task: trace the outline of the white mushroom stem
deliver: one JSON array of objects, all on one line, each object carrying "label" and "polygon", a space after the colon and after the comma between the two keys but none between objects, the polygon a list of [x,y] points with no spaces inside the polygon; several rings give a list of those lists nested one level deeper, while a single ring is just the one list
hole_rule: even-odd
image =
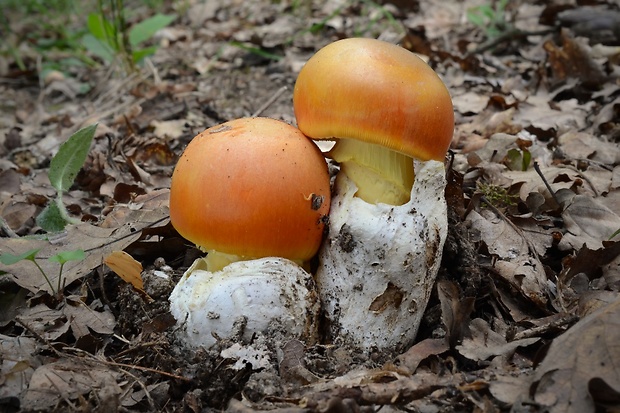
[{"label": "white mushroom stem", "polygon": [[286,332],[287,336],[311,343],[316,340],[319,303],[312,276],[294,262],[281,258],[264,258],[253,260],[233,262],[219,271],[211,272],[205,270],[207,264],[204,259],[198,259],[185,273],[169,297],[170,311],[180,326],[179,334],[182,340],[188,345],[196,347],[201,346],[208,348],[214,345],[217,341],[216,337],[229,338],[235,334],[235,325],[240,319],[246,322],[242,339],[249,340],[256,333],[267,334],[271,331]]},{"label": "white mushroom stem", "polygon": [[354,183],[342,172],[337,176],[330,214],[330,225],[328,238],[320,251],[320,263],[316,278],[323,309],[328,322],[329,340],[366,351],[375,349],[388,352],[401,351],[413,343],[432,290],[441,260],[443,247],[447,233],[447,209],[444,196],[445,182],[445,165],[436,161],[420,162],[414,161],[415,179],[409,202],[400,206],[367,203],[354,195],[357,189]]}]

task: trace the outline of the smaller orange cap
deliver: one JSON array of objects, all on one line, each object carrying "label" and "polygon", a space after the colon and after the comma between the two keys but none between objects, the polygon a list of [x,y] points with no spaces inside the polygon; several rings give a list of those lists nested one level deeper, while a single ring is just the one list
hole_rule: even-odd
[{"label": "smaller orange cap", "polygon": [[294,108],[298,126],[303,133],[314,139],[351,138],[377,144],[422,160],[443,160],[452,140],[454,125],[453,105],[448,90],[437,74],[422,60],[412,53],[396,45],[379,40],[362,38],[351,38],[334,42],[319,50],[304,66],[298,76],[294,90]]},{"label": "smaller orange cap", "polygon": [[317,252],[322,239],[325,218],[329,212],[330,200],[330,184],[326,161],[317,146],[296,128],[283,122],[267,118],[243,118],[212,127],[197,135],[187,146],[173,173],[170,191],[170,216],[173,225],[180,234],[203,249],[254,258],[276,256],[296,260],[307,260]]}]

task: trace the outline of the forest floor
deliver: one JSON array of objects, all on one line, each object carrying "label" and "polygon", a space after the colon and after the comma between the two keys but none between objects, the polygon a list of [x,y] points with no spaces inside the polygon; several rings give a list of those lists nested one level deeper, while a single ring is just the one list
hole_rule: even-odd
[{"label": "forest floor", "polygon": [[[67,50],[40,49],[41,40],[59,35],[42,22],[49,15],[20,15],[18,10],[7,11],[5,45],[0,60],[0,254],[18,256],[34,249],[41,271],[28,259],[0,267],[0,411],[195,412],[209,411],[346,412],[392,411],[425,412],[596,412],[620,410],[620,9],[616,1],[533,1],[489,2],[471,0],[374,2],[362,0],[306,1],[210,1],[163,4],[161,13],[175,13],[176,19],[152,38],[158,50],[133,72],[115,62],[70,66]],[[168,189],[175,162],[190,140],[206,128],[236,118],[259,115],[294,123],[292,90],[301,67],[322,46],[345,37],[371,37],[397,43],[423,57],[445,82],[453,98],[456,126],[451,151],[446,160],[449,231],[439,275],[415,342],[403,354],[365,354],[329,343],[263,343],[267,364],[239,363],[229,339],[209,349],[187,349],[179,343],[174,319],[169,314],[168,296],[183,273],[200,252],[179,236],[168,223]],[[86,162],[62,200],[79,223],[68,225],[63,232],[45,235],[36,217],[57,194],[49,179],[49,163],[63,141],[80,128],[99,123]],[[137,277],[120,278],[106,264],[114,251],[124,251],[142,266]],[[60,264],[49,257],[81,248],[84,258]],[[154,13],[142,5],[127,16],[131,26]],[[54,70],[41,70],[51,62],[65,62]],[[249,348],[258,344],[241,340],[238,344]],[[68,24],[85,20],[78,14]]]}]

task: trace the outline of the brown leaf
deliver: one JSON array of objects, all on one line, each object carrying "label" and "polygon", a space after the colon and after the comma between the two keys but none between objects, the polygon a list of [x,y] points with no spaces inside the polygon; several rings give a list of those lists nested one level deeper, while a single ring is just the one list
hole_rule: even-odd
[{"label": "brown leaf", "polygon": [[475,298],[471,297],[463,297],[459,286],[453,282],[445,280],[441,280],[437,282],[437,290],[439,299],[441,304],[442,316],[442,320],[446,328],[448,341],[450,347],[454,347],[462,338],[467,328],[467,323],[470,315],[473,310],[475,302]]},{"label": "brown leaf", "polygon": [[113,315],[110,310],[98,311],[93,310],[81,301],[71,302],[68,300],[63,308],[63,312],[69,320],[72,332],[76,339],[78,339],[86,335],[90,334],[90,329],[100,334],[113,334],[116,323]]},{"label": "brown leaf", "polygon": [[532,390],[535,401],[548,408],[550,412],[565,412],[586,413],[595,411],[596,401],[593,394],[589,392],[588,385],[593,379],[599,379],[617,392],[620,390],[620,369],[617,364],[620,359],[620,299],[581,320],[563,334],[554,340],[549,349],[545,358],[536,370],[533,380]]},{"label": "brown leaf", "polygon": [[577,78],[583,83],[591,87],[595,87],[605,82],[606,76],[599,64],[593,61],[590,56],[589,47],[582,39],[575,39],[570,35],[570,31],[563,29],[561,33],[562,45],[561,47],[556,46],[551,40],[546,41],[543,45],[548,54],[554,80],[556,84],[565,81],[568,77]]},{"label": "brown leaf", "polygon": [[141,263],[136,260],[130,255],[123,251],[114,251],[104,258],[105,264],[111,268],[120,278],[129,283],[138,290],[144,292],[144,286],[141,274],[143,269]]},{"label": "brown leaf", "polygon": [[102,392],[104,388],[116,387],[116,379],[119,374],[104,366],[89,364],[79,360],[65,358],[54,362],[46,364],[36,369],[32,376],[28,389],[22,398],[20,407],[26,411],[45,411],[49,410],[63,399],[73,400],[92,391]]},{"label": "brown leaf", "polygon": [[310,383],[315,383],[321,379],[306,368],[304,359],[306,350],[304,344],[298,340],[290,340],[285,345],[283,349],[283,357],[280,363],[279,368],[280,375],[285,382],[290,383],[295,383],[298,385],[306,385]]},{"label": "brown leaf", "polygon": [[[167,198],[167,189],[162,196],[162,191],[157,191],[142,198],[137,197],[135,202],[140,202],[137,210],[128,210],[126,205],[121,207],[127,212],[123,214],[122,223],[117,215],[112,212],[104,223],[114,228],[105,228],[85,223],[68,226],[65,234],[48,240],[42,239],[10,238],[0,238],[0,251],[15,255],[19,255],[33,249],[40,249],[37,258],[37,262],[49,278],[54,289],[58,283],[59,264],[46,259],[61,252],[74,250],[80,248],[86,252],[86,258],[81,261],[68,261],[63,268],[61,285],[67,285],[89,273],[93,269],[102,264],[104,257],[116,250],[122,250],[141,237],[141,230],[163,220],[168,217]],[[50,287],[31,261],[21,261],[10,266],[0,264],[0,270],[6,271],[17,284],[35,293],[41,291],[52,292]]]},{"label": "brown leaf", "polygon": [[400,362],[400,366],[406,368],[413,375],[421,362],[432,355],[439,355],[449,350],[449,347],[445,339],[431,339],[429,338],[417,343],[405,352],[396,358]]},{"label": "brown leaf", "polygon": [[33,307],[27,307],[19,309],[17,318],[19,322],[27,326],[28,329],[38,334],[43,338],[50,341],[54,341],[69,331],[70,325],[64,313],[61,310],[49,308],[46,304],[39,304]]},{"label": "brown leaf", "polygon": [[515,288],[539,306],[544,307],[548,296],[547,276],[537,254],[536,249],[519,229],[489,210],[483,209],[479,213],[473,210],[467,217],[466,222],[470,227],[478,230],[482,240],[486,245],[489,252],[495,260],[492,267],[497,274]]},{"label": "brown leaf", "polygon": [[611,210],[599,202],[598,198],[594,198],[588,195],[576,195],[572,199],[562,214],[565,223],[566,231],[559,245],[559,249],[572,249],[579,250],[584,244],[592,249],[601,247],[603,242],[608,240],[615,231],[620,228],[620,216],[617,212]]},{"label": "brown leaf", "polygon": [[27,389],[30,379],[36,368],[40,365],[40,361],[35,355],[37,348],[36,342],[33,338],[25,337],[11,337],[0,334],[0,354],[2,358],[2,362],[0,366],[0,381],[2,384],[0,387],[0,400],[7,400],[10,398],[17,398]]},{"label": "brown leaf", "polygon": [[478,361],[486,360],[498,356],[510,356],[519,347],[525,347],[537,342],[540,338],[528,338],[507,342],[503,336],[493,331],[487,322],[481,319],[473,319],[470,325],[471,337],[464,338],[462,344],[455,348],[465,357],[471,360]]}]

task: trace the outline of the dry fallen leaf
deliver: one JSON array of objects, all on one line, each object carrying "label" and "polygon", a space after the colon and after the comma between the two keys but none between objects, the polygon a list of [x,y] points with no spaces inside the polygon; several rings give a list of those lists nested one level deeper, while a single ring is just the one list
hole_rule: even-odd
[{"label": "dry fallen leaf", "polygon": [[547,408],[549,412],[583,413],[594,412],[603,402],[599,393],[592,394],[590,386],[596,378],[600,389],[603,383],[616,392],[620,392],[620,367],[617,363],[620,359],[620,298],[581,320],[563,334],[554,340],[549,349],[545,358],[536,370],[531,388],[534,400]]},{"label": "dry fallen leaf", "polygon": [[27,388],[31,377],[35,370],[41,362],[35,354],[37,350],[37,344],[35,339],[27,337],[11,337],[0,334],[0,352],[2,359],[0,366],[0,400],[7,400],[11,398],[18,398]]},{"label": "dry fallen leaf", "polygon": [[143,269],[142,265],[130,255],[123,251],[114,251],[104,258],[105,264],[111,268],[120,278],[129,283],[138,290],[143,292],[144,286],[141,274]]},{"label": "dry fallen leaf", "polygon": [[539,306],[544,307],[548,299],[547,277],[542,264],[539,259],[534,246],[530,245],[530,240],[516,227],[486,208],[479,212],[471,211],[466,218],[466,223],[480,232],[481,240],[485,243],[490,254],[495,259],[492,265],[495,272],[512,286]]},{"label": "dry fallen leaf", "polygon": [[73,400],[84,394],[94,391],[100,394],[109,386],[117,388],[116,379],[120,374],[102,365],[97,365],[79,360],[66,358],[46,364],[36,369],[33,374],[28,389],[23,396],[20,408],[26,411],[46,411],[57,405],[62,399]]},{"label": "dry fallen leaf", "polygon": [[488,323],[484,320],[478,318],[473,320],[470,325],[471,336],[464,338],[462,344],[455,348],[466,358],[477,361],[486,360],[498,356],[510,356],[519,347],[525,347],[533,344],[539,340],[539,338],[528,338],[516,340],[509,342],[503,336],[492,330]]}]

